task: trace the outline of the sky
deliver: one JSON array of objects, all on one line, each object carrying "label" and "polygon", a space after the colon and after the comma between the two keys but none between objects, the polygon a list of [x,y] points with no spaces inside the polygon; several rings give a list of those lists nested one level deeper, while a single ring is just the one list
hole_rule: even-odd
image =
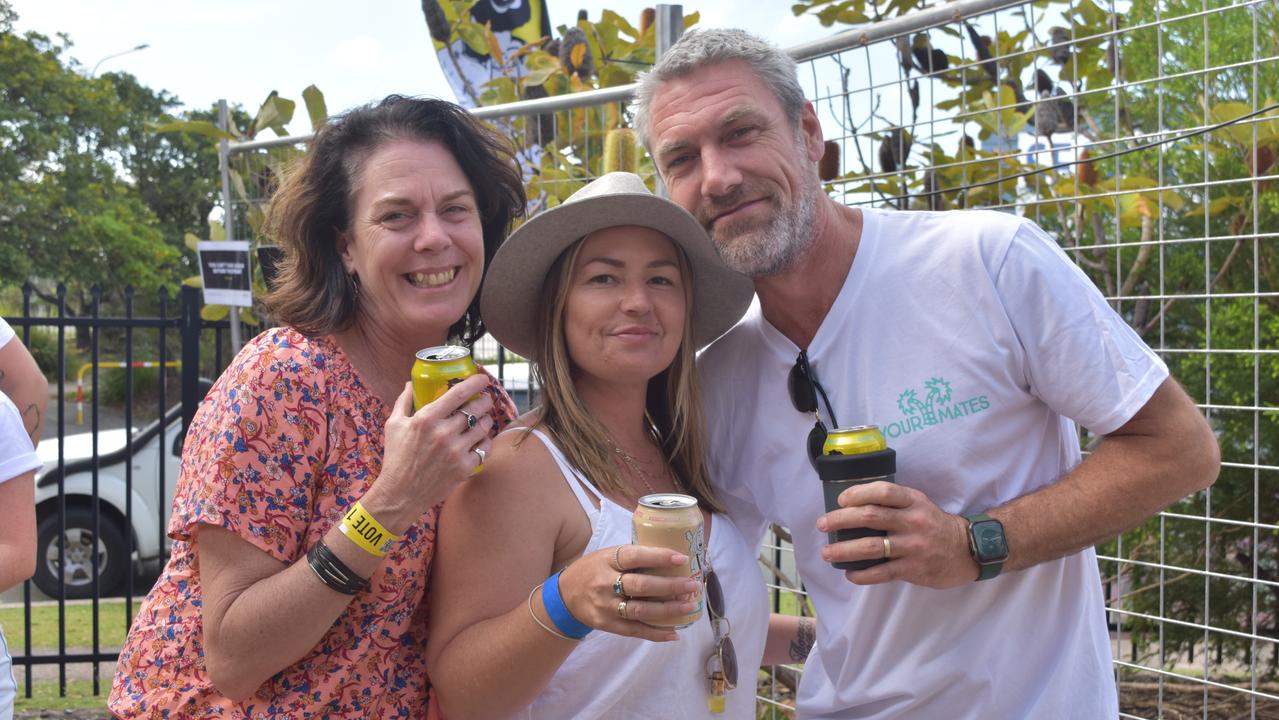
[{"label": "sky", "polygon": [[[9,0],[19,16],[17,31],[33,30],[49,36],[66,32],[73,44],[69,53],[89,73],[96,64],[99,72],[129,71],[151,88],[168,90],[190,108],[207,108],[221,98],[243,105],[251,115],[272,90],[300,103],[289,132],[303,133],[310,129],[300,102],[303,88],[315,83],[324,93],[330,114],[393,93],[454,97],[440,70],[418,0],[374,0],[359,3],[334,0],[201,0]],[[700,26],[742,26],[786,48],[830,34],[839,28],[823,28],[814,16],[794,17],[790,0],[755,2],[706,0],[682,5],[685,15],[701,12]],[[607,7],[637,25],[641,10],[656,3],[639,0],[606,0],[594,3],[547,0],[552,27],[574,23],[578,9],[586,6],[593,20]],[[147,43],[149,48],[112,58],[108,56]]]}]

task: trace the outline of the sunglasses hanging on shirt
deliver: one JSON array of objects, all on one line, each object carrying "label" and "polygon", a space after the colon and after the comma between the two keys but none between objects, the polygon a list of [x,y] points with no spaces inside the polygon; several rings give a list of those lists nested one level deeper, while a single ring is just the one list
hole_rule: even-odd
[{"label": "sunglasses hanging on shirt", "polygon": [[806,350],[801,350],[788,375],[788,391],[793,406],[799,411],[806,414],[813,413],[816,423],[807,436],[807,449],[810,461],[815,463],[815,459],[822,453],[822,448],[829,431],[821,416],[818,404],[819,396],[825,407],[832,427],[840,427],[826,392],[817,379],[808,360]]}]

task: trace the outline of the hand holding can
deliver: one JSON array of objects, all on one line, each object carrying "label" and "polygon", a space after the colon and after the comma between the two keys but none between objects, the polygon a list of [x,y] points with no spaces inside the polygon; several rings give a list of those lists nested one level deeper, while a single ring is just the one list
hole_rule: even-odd
[{"label": "hand holding can", "polygon": [[[856,485],[879,481],[894,482],[895,468],[895,451],[888,447],[882,434],[877,426],[865,425],[832,430],[827,436],[820,455],[814,460],[823,488],[825,511],[830,512],[840,509],[839,496],[843,491]],[[828,533],[828,542],[832,544],[876,536],[884,536],[886,531],[870,528],[847,528]],[[843,570],[862,570],[887,561],[886,557],[868,560],[832,562],[833,567]]]}]

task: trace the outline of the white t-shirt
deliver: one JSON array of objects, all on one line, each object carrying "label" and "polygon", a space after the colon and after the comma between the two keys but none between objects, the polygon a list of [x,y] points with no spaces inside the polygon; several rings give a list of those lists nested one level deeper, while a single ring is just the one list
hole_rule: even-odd
[{"label": "white t-shirt", "polygon": [[[841,425],[877,424],[897,453],[897,483],[919,489],[948,513],[982,512],[1053,482],[1081,460],[1075,420],[1095,433],[1108,434],[1133,417],[1167,376],[1167,368],[1108,306],[1095,287],[1042,230],[1027,220],[996,212],[898,213],[863,210],[864,235],[844,286],[807,352]],[[785,385],[799,349],[764,319],[757,303],[740,323],[699,357],[707,404],[712,476],[744,536],[757,541],[770,520],[791,529],[797,567],[815,604],[819,630],[797,694],[799,718],[1063,718],[1092,720],[1117,716],[1118,707],[1097,562],[1092,549],[1021,571],[943,591],[902,583],[857,587],[819,556],[827,537],[814,528],[824,509],[819,481],[805,453],[805,440],[814,420],[792,408]]]},{"label": "white t-shirt", "polygon": [[0,391],[0,484],[22,474],[39,468],[43,465],[38,458],[23,424],[20,412],[7,395]]},{"label": "white t-shirt", "polygon": [[15,332],[9,324],[0,316],[0,348],[2,348],[15,337]]}]

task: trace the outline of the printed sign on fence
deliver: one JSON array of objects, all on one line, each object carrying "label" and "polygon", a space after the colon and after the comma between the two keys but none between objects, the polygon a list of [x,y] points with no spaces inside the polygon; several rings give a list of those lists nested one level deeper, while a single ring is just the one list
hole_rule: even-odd
[{"label": "printed sign on fence", "polygon": [[198,243],[198,252],[203,283],[204,303],[237,306],[251,306],[253,302],[249,261],[250,253],[248,241],[204,241]]}]

